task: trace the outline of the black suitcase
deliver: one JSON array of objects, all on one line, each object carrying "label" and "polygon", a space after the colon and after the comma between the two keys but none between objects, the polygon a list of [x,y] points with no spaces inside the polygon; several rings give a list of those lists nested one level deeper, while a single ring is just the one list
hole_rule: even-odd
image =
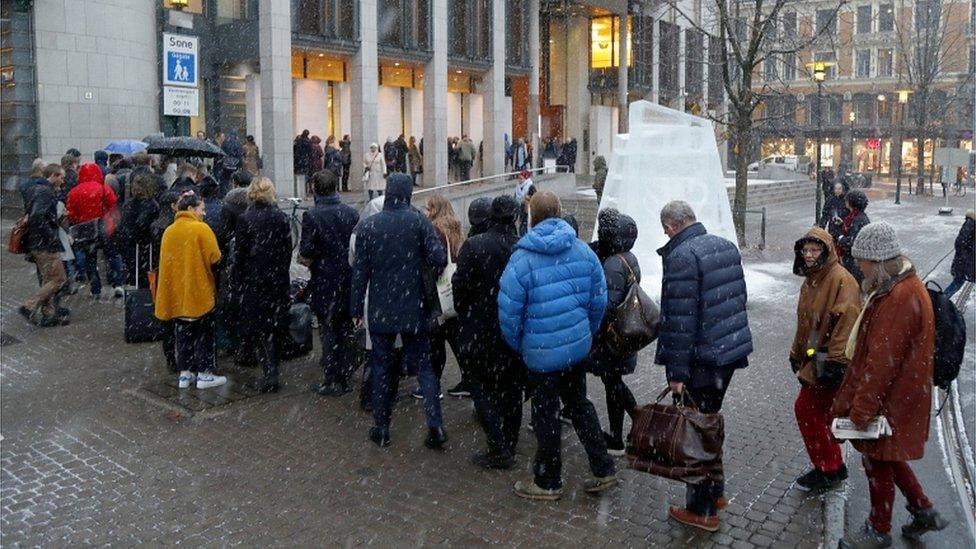
[{"label": "black suitcase", "polygon": [[279,359],[288,360],[309,354],[313,347],[313,338],[312,319],[314,315],[308,304],[301,302],[290,304],[285,321],[279,328],[277,342]]},{"label": "black suitcase", "polygon": [[[149,288],[139,288],[139,278],[137,274],[135,288],[126,288],[124,294],[124,338],[126,343],[135,343],[159,341],[162,337],[162,327],[160,322],[155,316],[152,294]],[[137,244],[136,249],[136,259],[135,263],[137,270],[139,265],[138,255],[139,253]],[[152,251],[150,247],[150,263]]]}]

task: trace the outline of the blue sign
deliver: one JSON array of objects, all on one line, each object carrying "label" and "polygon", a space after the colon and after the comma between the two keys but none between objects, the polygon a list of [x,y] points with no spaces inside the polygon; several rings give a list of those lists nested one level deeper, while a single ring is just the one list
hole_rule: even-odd
[{"label": "blue sign", "polygon": [[198,83],[197,65],[198,61],[198,37],[163,33],[163,86],[179,86],[196,87]]}]

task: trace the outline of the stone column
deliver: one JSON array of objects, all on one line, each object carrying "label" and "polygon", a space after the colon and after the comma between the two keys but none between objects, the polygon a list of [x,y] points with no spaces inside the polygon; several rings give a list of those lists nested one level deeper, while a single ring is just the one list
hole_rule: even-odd
[{"label": "stone column", "polygon": [[447,76],[448,67],[447,58],[447,0],[433,0],[431,20],[431,42],[433,54],[431,60],[426,64],[424,74],[424,125],[423,129],[424,149],[424,186],[440,186],[448,183],[447,149]]},{"label": "stone column", "polygon": [[361,176],[363,159],[368,151],[371,143],[378,142],[377,102],[378,88],[378,72],[377,49],[378,38],[377,23],[377,0],[361,0],[360,5],[360,19],[359,24],[360,48],[352,58],[351,67],[350,137],[352,162],[349,188],[362,190]]},{"label": "stone column", "polygon": [[540,90],[539,86],[540,74],[541,45],[540,40],[540,22],[539,18],[540,10],[539,0],[529,0],[529,38],[528,42],[530,67],[527,118],[528,136],[512,136],[513,144],[515,139],[528,137],[528,143],[532,143],[535,159],[541,158],[539,154],[539,144]]},{"label": "stone column", "polygon": [[658,104],[660,100],[659,86],[660,78],[660,27],[656,18],[653,23],[654,25],[652,36],[652,72],[651,101]]},{"label": "stone column", "polygon": [[618,133],[628,133],[628,116],[629,108],[628,89],[629,85],[628,80],[628,61],[630,53],[627,46],[627,24],[628,16],[626,2],[623,8],[619,13],[620,23],[619,41],[618,88],[617,92],[618,98]]},{"label": "stone column", "polygon": [[490,29],[492,64],[484,78],[483,105],[484,112],[483,151],[483,176],[499,174],[504,172],[504,133],[510,132],[510,128],[506,128],[505,103],[504,89],[505,85],[505,2],[494,2]]},{"label": "stone column", "polygon": [[262,110],[260,74],[248,74],[245,78],[246,118],[246,132],[254,137],[259,149],[263,154],[263,139],[261,118]]},{"label": "stone column", "polygon": [[263,168],[262,172],[274,181],[279,195],[284,197],[299,196],[303,190],[297,190],[293,174],[292,131],[291,38],[290,0],[259,0],[259,53],[261,72],[261,119]]},{"label": "stone column", "polygon": [[588,165],[588,157],[582,150],[583,132],[588,129],[591,98],[589,87],[589,56],[576,54],[582,44],[589,44],[590,36],[590,19],[585,16],[566,17],[566,78],[565,140],[576,137],[578,146],[577,153],[576,172],[586,173],[582,170]]},{"label": "stone column", "polygon": [[687,55],[686,42],[686,36],[685,29],[679,27],[679,37],[678,72],[679,92],[677,100],[679,104],[673,108],[677,110],[684,112],[687,94],[686,81],[687,81],[685,60]]}]

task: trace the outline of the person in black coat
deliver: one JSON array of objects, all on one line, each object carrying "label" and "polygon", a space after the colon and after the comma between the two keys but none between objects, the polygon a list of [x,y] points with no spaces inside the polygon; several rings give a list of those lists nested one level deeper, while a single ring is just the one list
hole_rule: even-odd
[{"label": "person in black coat", "polygon": [[424,405],[429,433],[425,444],[430,448],[440,448],[446,441],[439,398],[440,387],[430,360],[429,330],[434,319],[423,280],[427,269],[439,271],[447,266],[447,255],[429,219],[410,205],[413,187],[410,175],[395,173],[387,178],[383,211],[365,220],[357,231],[350,303],[351,314],[357,326],[362,324],[367,285],[369,289],[369,311],[368,326],[372,349],[373,409],[374,425],[369,434],[371,440],[379,446],[389,446],[389,427],[393,392],[399,381],[401,364],[394,364],[394,347],[398,334],[402,341],[403,362],[410,366],[406,370],[418,372],[418,379],[424,398]]},{"label": "person in black coat", "polygon": [[400,134],[395,143],[395,171],[402,173],[407,173],[407,155],[409,149],[403,134]]},{"label": "person in black coat", "polygon": [[525,368],[520,356],[505,343],[500,329],[497,308],[499,281],[518,239],[515,223],[520,207],[512,196],[502,195],[491,201],[491,224],[487,231],[470,238],[462,245],[452,283],[454,302],[460,325],[459,346],[463,360],[467,362],[471,380],[472,395],[480,423],[486,435],[488,449],[472,458],[473,463],[485,469],[508,469],[514,465],[514,455],[521,423]]},{"label": "person in black coat", "polygon": [[972,282],[976,281],[976,262],[974,246],[976,242],[976,211],[968,210],[963,224],[954,242],[955,254],[951,266],[952,282],[945,288],[945,295],[950,298],[967,281]]},{"label": "person in black coat", "polygon": [[857,266],[857,262],[851,254],[851,250],[860,231],[863,227],[871,222],[865,211],[869,202],[867,196],[861,191],[855,189],[846,194],[847,214],[842,221],[837,239],[837,251],[840,256],[843,266],[854,276],[858,283],[862,282],[864,275]]},{"label": "person in black coat", "polygon": [[351,150],[351,140],[348,134],[345,134],[339,143],[340,149],[340,156],[342,167],[341,186],[341,190],[345,192],[349,191],[349,179],[351,168],[352,159]]},{"label": "person in black coat", "polygon": [[833,238],[836,243],[840,235],[844,219],[849,212],[846,203],[846,196],[849,189],[844,182],[838,181],[833,185],[833,192],[829,197],[823,207],[821,217],[818,223],[819,226],[827,231]]},{"label": "person in black coat", "polygon": [[623,421],[625,412],[635,422],[637,411],[637,404],[634,396],[623,380],[623,376],[633,374],[637,363],[637,355],[619,356],[611,352],[604,341],[612,319],[610,312],[614,310],[623,302],[632,281],[639,284],[641,279],[640,265],[631,250],[638,235],[636,221],[612,208],[606,208],[599,213],[598,240],[591,245],[603,265],[607,283],[608,299],[607,312],[600,330],[595,337],[588,363],[588,371],[600,377],[605,387],[609,424],[609,433],[604,433],[609,454],[619,456],[624,454]]},{"label": "person in black coat", "polygon": [[139,287],[145,288],[148,284],[147,274],[150,269],[151,256],[159,251],[151,249],[153,242],[152,225],[159,216],[160,208],[154,197],[157,190],[155,175],[144,173],[137,176],[130,186],[130,199],[124,204],[116,235],[123,261],[126,284],[134,285],[138,282]]},{"label": "person in black coat", "polygon": [[492,226],[492,211],[493,199],[486,197],[479,197],[472,201],[468,209],[469,232],[467,236],[469,238],[485,232]]},{"label": "person in black coat", "polygon": [[299,249],[300,261],[310,267],[311,277],[306,288],[309,304],[318,319],[322,350],[321,365],[324,375],[323,382],[312,387],[312,391],[324,396],[337,396],[350,392],[349,379],[355,367],[352,320],[349,314],[349,289],[351,281],[351,267],[348,261],[350,238],[360,216],[354,208],[342,203],[338,190],[339,178],[331,170],[322,170],[314,175],[312,183],[315,194],[315,206],[304,214],[302,221],[301,241]]},{"label": "person in black coat", "polygon": [[287,216],[275,204],[275,193],[273,183],[264,176],[253,180],[248,190],[248,197],[252,205],[238,220],[234,246],[236,283],[241,292],[241,328],[248,340],[248,346],[254,350],[263,369],[263,377],[254,383],[253,388],[260,392],[275,392],[278,388],[278,361],[275,337],[286,315],[290,299],[290,278],[289,271],[292,247],[290,227]]},{"label": "person in black coat", "polygon": [[255,364],[249,346],[241,345],[240,289],[237,285],[237,280],[234,275],[235,265],[233,244],[239,219],[248,208],[247,188],[252,181],[252,175],[246,169],[236,171],[231,177],[232,188],[223,199],[219,217],[219,224],[214,230],[222,256],[220,265],[221,269],[218,293],[219,318],[217,337],[218,345],[227,352],[235,351],[235,364],[247,367]]}]

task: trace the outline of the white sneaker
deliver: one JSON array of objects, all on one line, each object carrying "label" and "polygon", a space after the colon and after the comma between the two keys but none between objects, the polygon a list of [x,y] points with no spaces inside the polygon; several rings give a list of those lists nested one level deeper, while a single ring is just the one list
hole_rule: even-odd
[{"label": "white sneaker", "polygon": [[225,384],[227,380],[226,376],[220,376],[209,373],[201,373],[197,375],[196,384],[197,389],[203,389],[215,387]]},{"label": "white sneaker", "polygon": [[188,388],[197,381],[197,376],[189,371],[181,371],[179,376],[178,385],[179,389],[184,389]]},{"label": "white sneaker", "polygon": [[115,286],[117,287],[114,287],[114,297],[118,298],[122,298],[124,295],[124,291],[123,287],[119,286]]}]

